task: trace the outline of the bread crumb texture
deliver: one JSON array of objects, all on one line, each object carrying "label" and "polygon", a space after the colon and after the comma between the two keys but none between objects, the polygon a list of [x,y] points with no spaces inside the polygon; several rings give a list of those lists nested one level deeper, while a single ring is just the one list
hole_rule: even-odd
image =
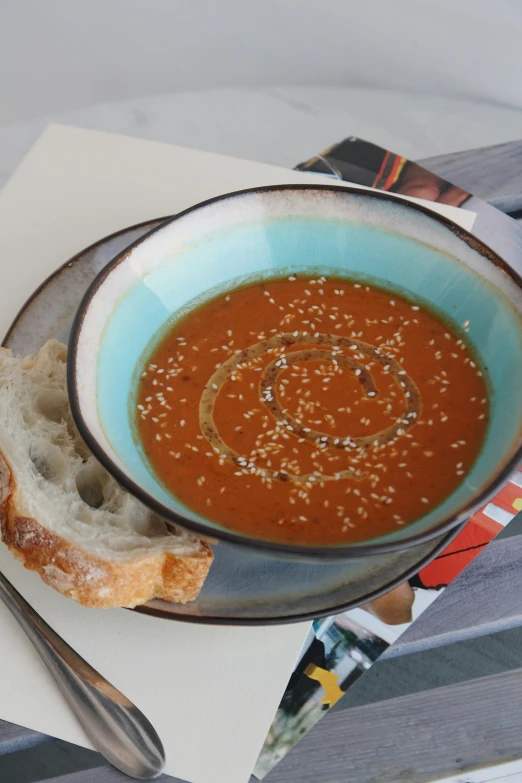
[{"label": "bread crumb texture", "polygon": [[88,607],[134,607],[156,598],[176,603],[186,603],[197,598],[214,558],[209,544],[183,529],[170,526],[122,489],[96,460],[78,433],[71,414],[67,392],[66,375],[67,348],[52,339],[34,356],[19,360],[8,350],[0,349],[0,528],[2,540],[27,568],[37,572],[50,587]]}]

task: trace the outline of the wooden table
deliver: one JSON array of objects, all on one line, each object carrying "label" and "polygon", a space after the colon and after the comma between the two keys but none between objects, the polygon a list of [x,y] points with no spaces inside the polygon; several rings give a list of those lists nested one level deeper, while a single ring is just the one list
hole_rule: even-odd
[{"label": "wooden table", "polygon": [[[422,616],[273,771],[266,779],[269,783],[421,783],[480,768],[510,762],[522,756],[522,513],[494,540]],[[520,231],[504,250],[510,261],[522,271],[522,141],[484,149],[433,158],[423,162],[433,171],[511,214],[520,224]],[[50,783],[114,783],[130,779],[104,764],[99,755],[76,748],[29,730],[0,721],[0,754],[12,754],[11,763],[21,751],[33,756],[35,773],[31,779],[25,772],[24,781],[46,780]],[[516,782],[522,780],[522,774],[507,766],[505,775],[483,773],[481,780]],[[487,230],[487,207],[476,224],[477,233]],[[3,775],[0,757],[0,781],[18,783],[18,778]],[[164,775],[158,780],[175,781]]]}]

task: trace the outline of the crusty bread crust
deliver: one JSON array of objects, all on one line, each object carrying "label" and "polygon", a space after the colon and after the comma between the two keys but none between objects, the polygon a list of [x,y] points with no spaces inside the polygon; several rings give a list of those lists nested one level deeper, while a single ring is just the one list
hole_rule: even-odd
[{"label": "crusty bread crust", "polygon": [[213,559],[210,547],[202,541],[201,551],[189,556],[178,556],[167,551],[160,556],[157,552],[138,560],[114,563],[107,562],[86,553],[63,538],[47,530],[37,520],[23,516],[17,509],[15,484],[9,467],[0,452],[0,527],[2,539],[16,557],[21,560],[26,568],[37,572],[46,584],[63,594],[88,607],[107,608],[137,606],[155,598],[160,598],[170,602],[185,603],[196,598],[206,577]]},{"label": "crusty bread crust", "polygon": [[[188,532],[170,527],[122,489],[92,456],[76,430],[68,403],[66,384],[66,347],[55,341],[49,341],[36,356],[17,360],[10,351],[0,348],[0,532],[2,540],[25,567],[38,573],[44,582],[61,593],[88,607],[134,607],[157,597],[177,604],[195,600],[214,560],[209,544]],[[96,487],[99,494],[93,498],[80,490]]]}]

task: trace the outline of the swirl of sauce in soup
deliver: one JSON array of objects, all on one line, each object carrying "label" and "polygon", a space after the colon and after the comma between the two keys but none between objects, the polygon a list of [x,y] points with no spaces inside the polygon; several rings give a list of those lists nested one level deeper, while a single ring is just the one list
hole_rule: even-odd
[{"label": "swirl of sauce in soup", "polygon": [[483,371],[466,339],[428,310],[394,294],[353,281],[291,277],[239,288],[197,307],[165,332],[143,367],[137,395],[137,422],[139,435],[150,464],[163,484],[187,506],[227,528],[265,539],[307,545],[329,545],[369,540],[412,522],[436,507],[459,486],[477,458],[486,434],[489,408]]}]

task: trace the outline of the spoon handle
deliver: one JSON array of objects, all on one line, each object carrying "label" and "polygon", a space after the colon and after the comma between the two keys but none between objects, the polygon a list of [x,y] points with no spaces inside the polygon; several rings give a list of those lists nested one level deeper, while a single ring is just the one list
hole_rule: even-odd
[{"label": "spoon handle", "polygon": [[40,655],[94,747],[114,766],[128,775],[142,780],[154,778],[160,774],[166,761],[161,741],[153,727],[147,719],[126,697],[95,670],[52,629],[25,600],[5,577],[0,572],[0,598],[22,627]]}]

